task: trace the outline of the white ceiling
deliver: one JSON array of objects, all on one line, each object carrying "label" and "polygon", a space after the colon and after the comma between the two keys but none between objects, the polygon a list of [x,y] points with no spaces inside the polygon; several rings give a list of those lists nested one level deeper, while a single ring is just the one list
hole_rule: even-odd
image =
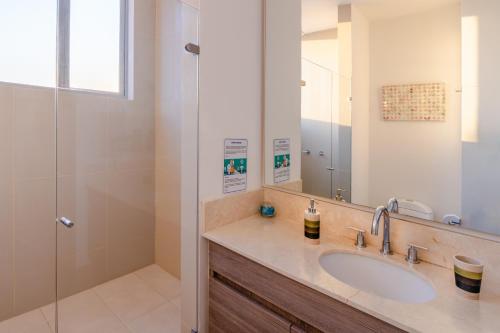
[{"label": "white ceiling", "polygon": [[307,33],[335,28],[338,20],[337,6],[343,4],[353,4],[357,6],[367,18],[368,20],[373,21],[392,18],[411,14],[421,12],[449,4],[456,3],[460,3],[460,0],[302,0],[302,29],[304,33]]}]

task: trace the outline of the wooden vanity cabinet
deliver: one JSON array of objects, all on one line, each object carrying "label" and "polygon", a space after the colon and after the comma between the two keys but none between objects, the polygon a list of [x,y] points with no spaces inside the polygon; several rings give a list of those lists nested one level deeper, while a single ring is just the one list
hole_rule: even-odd
[{"label": "wooden vanity cabinet", "polygon": [[261,306],[249,298],[241,294],[230,287],[212,278],[209,285],[210,291],[210,298],[209,302],[210,312],[210,332],[237,332],[260,333],[286,333],[290,332],[291,322],[271,311]]},{"label": "wooden vanity cabinet", "polygon": [[209,247],[210,272],[209,291],[209,328],[211,333],[254,333],[263,333],[270,332],[274,333],[289,332],[297,333],[336,332],[350,332],[354,333],[369,332],[404,332],[398,328],[303,285],[235,253],[211,241]]}]

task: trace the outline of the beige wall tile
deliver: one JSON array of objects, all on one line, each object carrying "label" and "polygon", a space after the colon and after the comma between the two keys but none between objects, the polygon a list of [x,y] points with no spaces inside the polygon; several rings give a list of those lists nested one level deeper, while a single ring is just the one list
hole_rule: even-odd
[{"label": "beige wall tile", "polygon": [[178,278],[180,278],[180,258],[181,254],[180,233],[180,226],[179,219],[175,220],[173,217],[179,214],[172,214],[171,218],[156,217],[155,236],[155,262],[164,269]]},{"label": "beige wall tile", "polygon": [[53,177],[55,173],[55,94],[53,90],[40,88],[16,87],[14,90],[14,123],[13,127],[14,133],[15,178],[19,180],[25,179],[44,178]]},{"label": "beige wall tile", "polygon": [[180,253],[181,249],[180,238],[180,175],[176,177],[176,170],[171,173],[165,170],[156,170],[155,184],[156,186],[156,200],[155,244],[155,262],[168,272],[179,278],[180,276]]},{"label": "beige wall tile", "polygon": [[232,222],[240,220],[253,215],[258,214],[258,210],[264,199],[264,190],[258,190],[227,196],[217,200],[203,202],[203,220],[202,231],[208,231]]},{"label": "beige wall tile", "polygon": [[58,178],[58,193],[59,209],[58,216],[64,216],[75,222],[75,228],[65,230],[63,242],[61,245],[63,252],[83,252],[91,249],[104,248],[106,244],[106,219],[107,209],[106,205],[107,201],[107,177],[105,171],[93,174],[83,174],[75,176],[64,176]]},{"label": "beige wall tile", "polygon": [[14,279],[13,246],[13,214],[12,181],[9,179],[5,179],[4,175],[0,175],[0,321],[13,315],[13,295]]},{"label": "beige wall tile", "polygon": [[58,272],[59,278],[58,287],[59,297],[67,297],[91,288],[108,280],[106,273],[106,252],[105,248],[94,248],[81,252],[69,252],[62,254],[59,250],[58,265]]},{"label": "beige wall tile", "polygon": [[13,106],[13,92],[11,88],[0,84],[0,320],[10,317],[13,312],[13,195],[12,162],[12,128]]},{"label": "beige wall tile", "polygon": [[58,157],[59,175],[64,175],[85,174],[106,171],[107,160],[109,151],[107,146],[106,137],[106,125],[107,101],[105,96],[85,93],[62,91],[59,96],[58,101],[58,121],[60,121],[58,140],[59,157]]},{"label": "beige wall tile", "polygon": [[108,131],[107,143],[109,147],[109,156],[110,168],[117,170],[129,170],[150,169],[154,169],[155,147],[153,101],[149,101],[142,103],[139,101],[131,101],[120,99],[108,99],[108,107],[107,133]]},{"label": "beige wall tile", "polygon": [[180,43],[178,31],[182,28],[176,25],[178,10],[176,6],[181,4],[168,1],[156,1],[156,31],[152,36],[156,37],[155,96],[155,133],[156,203],[155,262],[173,275],[180,277],[181,273],[180,257],[181,237],[181,200],[181,160],[182,101],[181,97],[182,82],[181,77],[182,67],[178,65],[181,61],[181,53],[174,50],[176,45]]},{"label": "beige wall tile", "polygon": [[153,263],[154,256],[154,178],[150,170],[136,172],[132,171],[109,172],[107,176],[109,181],[108,216],[107,226],[108,268],[109,277],[116,277]]},{"label": "beige wall tile", "polygon": [[13,89],[7,86],[0,84],[0,177],[7,178],[11,178],[12,160],[12,147],[13,141],[12,137],[13,131],[12,129],[13,125]]},{"label": "beige wall tile", "polygon": [[56,226],[55,219],[56,215],[55,208],[55,180],[43,179],[37,180],[18,181],[15,185],[15,235],[14,239],[15,243],[14,255],[15,265],[15,313],[19,314],[46,304],[55,299],[55,246]]}]

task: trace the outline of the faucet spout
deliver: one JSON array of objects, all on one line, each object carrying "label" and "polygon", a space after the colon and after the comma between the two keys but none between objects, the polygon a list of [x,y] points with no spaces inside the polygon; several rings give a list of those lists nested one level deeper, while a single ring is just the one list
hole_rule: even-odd
[{"label": "faucet spout", "polygon": [[399,203],[397,199],[398,198],[391,198],[388,202],[387,208],[390,213],[399,213]]},{"label": "faucet spout", "polygon": [[392,254],[390,246],[390,216],[389,212],[387,208],[383,206],[378,206],[375,211],[372,222],[371,235],[378,235],[379,226],[381,217],[384,216],[384,230],[382,247],[380,251],[384,255],[388,255]]}]

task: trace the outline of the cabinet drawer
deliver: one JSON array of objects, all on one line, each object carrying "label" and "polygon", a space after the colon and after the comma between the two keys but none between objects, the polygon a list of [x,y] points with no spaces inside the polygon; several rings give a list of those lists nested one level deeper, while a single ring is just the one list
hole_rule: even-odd
[{"label": "cabinet drawer", "polygon": [[210,333],[225,333],[229,332],[234,333],[289,333],[291,324],[290,322],[263,307],[229,287],[212,278],[209,285],[209,317]]},{"label": "cabinet drawer", "polygon": [[389,324],[314,290],[256,263],[217,244],[210,242],[209,248],[210,264],[210,269],[287,313],[301,321],[323,332],[350,332],[354,333],[365,332],[404,332]]}]

